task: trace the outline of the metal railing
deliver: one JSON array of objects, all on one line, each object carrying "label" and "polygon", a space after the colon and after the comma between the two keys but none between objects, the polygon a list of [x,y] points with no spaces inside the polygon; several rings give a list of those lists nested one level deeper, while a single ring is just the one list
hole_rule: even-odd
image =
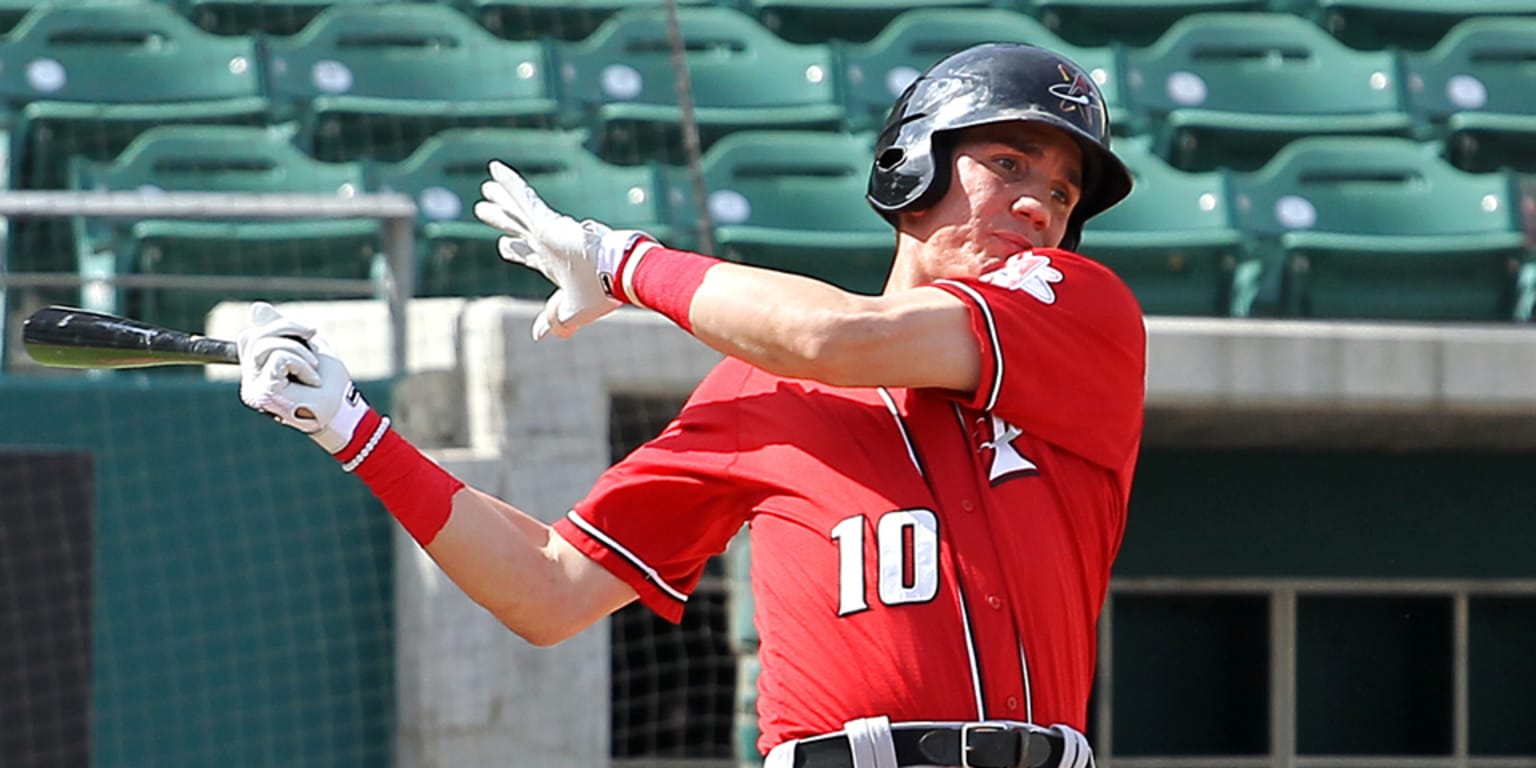
[{"label": "metal railing", "polygon": [[306,278],[284,274],[265,277],[124,274],[8,273],[0,263],[0,298],[10,288],[37,287],[69,287],[100,283],[124,287],[190,288],[212,290],[227,288],[257,288],[287,292],[310,292],[365,296],[385,295],[392,327],[390,369],[393,376],[404,372],[407,334],[407,304],[415,289],[414,266],[416,204],[408,196],[397,194],[362,194],[346,197],[330,194],[295,194],[164,192],[0,191],[0,217],[73,217],[163,219],[379,219],[388,272],[382,281],[370,279]]}]

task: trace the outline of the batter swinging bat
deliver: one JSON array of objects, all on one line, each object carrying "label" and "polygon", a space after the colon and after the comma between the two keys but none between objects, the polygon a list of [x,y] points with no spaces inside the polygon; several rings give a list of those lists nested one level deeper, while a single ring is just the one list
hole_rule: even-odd
[{"label": "batter swinging bat", "polygon": [[30,314],[23,327],[23,344],[29,355],[39,363],[50,367],[112,369],[184,364],[238,364],[236,345],[231,341],[216,339],[165,328],[106,313],[64,306],[50,306]]}]

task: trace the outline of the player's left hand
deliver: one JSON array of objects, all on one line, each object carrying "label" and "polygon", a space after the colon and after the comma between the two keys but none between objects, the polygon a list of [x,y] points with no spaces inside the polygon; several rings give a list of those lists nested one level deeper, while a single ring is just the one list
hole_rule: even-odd
[{"label": "player's left hand", "polygon": [[593,219],[579,221],[551,209],[521,176],[497,159],[487,166],[492,178],[481,185],[482,199],[473,207],[476,218],[506,234],[498,239],[498,251],[502,259],[537,270],[557,286],[532,328],[535,341],[552,331],[559,337],[566,338],[620,306],[610,289],[625,257],[640,239],[651,239],[645,233],[632,230],[615,230]]},{"label": "player's left hand", "polygon": [[244,404],[308,435],[330,453],[335,454],[347,446],[369,405],[358,393],[344,364],[313,327],[282,315],[270,304],[258,302],[251,307],[250,324],[238,337],[237,346],[241,371],[240,397]]}]

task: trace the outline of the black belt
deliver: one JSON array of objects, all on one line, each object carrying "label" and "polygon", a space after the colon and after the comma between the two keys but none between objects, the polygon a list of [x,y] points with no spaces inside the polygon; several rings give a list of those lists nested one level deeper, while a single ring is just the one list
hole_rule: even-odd
[{"label": "black belt", "polygon": [[[969,766],[973,768],[1058,768],[1064,751],[1064,737],[1056,731],[1031,730],[990,723],[961,724],[891,724],[891,734],[898,765]],[[853,768],[852,748],[845,734],[836,733],[799,740],[793,754],[793,768]]]}]

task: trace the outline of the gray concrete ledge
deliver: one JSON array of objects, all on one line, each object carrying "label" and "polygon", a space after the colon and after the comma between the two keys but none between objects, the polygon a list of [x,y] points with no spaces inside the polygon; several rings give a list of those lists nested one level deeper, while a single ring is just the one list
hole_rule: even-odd
[{"label": "gray concrete ledge", "polygon": [[1241,320],[1149,317],[1147,444],[1172,445],[1481,449],[1514,450],[1536,448],[1536,327],[1493,325]]}]

